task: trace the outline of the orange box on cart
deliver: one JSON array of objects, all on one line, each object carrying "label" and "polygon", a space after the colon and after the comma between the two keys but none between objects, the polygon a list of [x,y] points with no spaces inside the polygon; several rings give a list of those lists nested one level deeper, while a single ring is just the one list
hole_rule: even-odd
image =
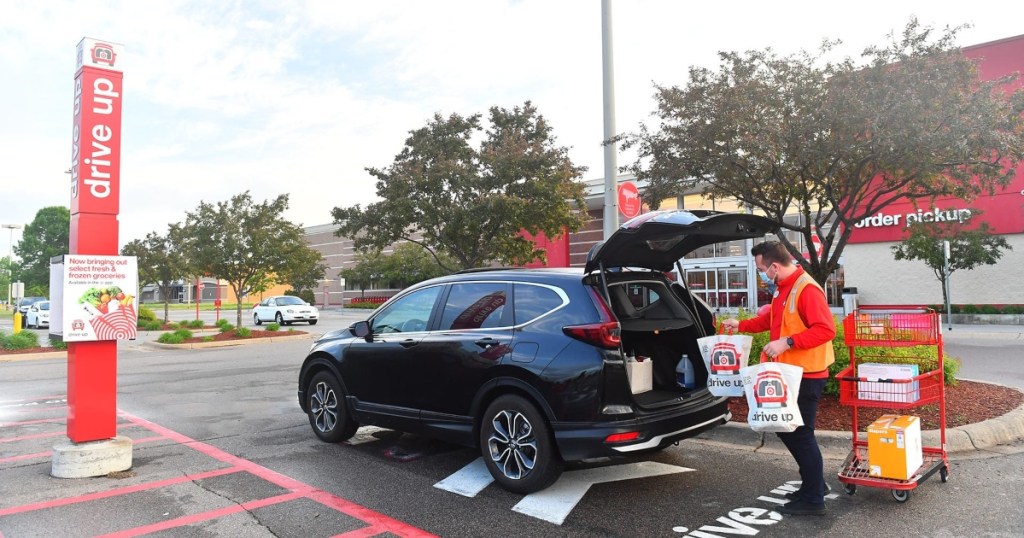
[{"label": "orange box on cart", "polygon": [[904,480],[908,480],[923,465],[923,456],[920,421],[917,416],[897,415],[882,415],[867,428],[869,476]]}]

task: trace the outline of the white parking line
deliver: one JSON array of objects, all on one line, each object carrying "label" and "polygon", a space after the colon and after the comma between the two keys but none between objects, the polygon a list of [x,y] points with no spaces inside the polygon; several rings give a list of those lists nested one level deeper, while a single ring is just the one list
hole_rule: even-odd
[{"label": "white parking line", "polygon": [[648,461],[565,473],[556,483],[544,490],[527,496],[513,507],[514,511],[556,524],[560,526],[593,484],[694,471],[693,469]]},{"label": "white parking line", "polygon": [[385,429],[374,426],[365,426],[358,429],[355,435],[345,442],[350,445],[357,445],[370,442],[378,441],[381,440],[374,436],[374,434],[383,431],[390,431]]},{"label": "white parking line", "polygon": [[468,497],[474,497],[491,483],[493,480],[482,457],[477,459],[450,476],[435,484],[434,487]]},{"label": "white parking line", "polygon": [[[579,503],[593,484],[665,475],[693,471],[694,469],[648,461],[576,471],[566,472],[550,487],[540,492],[528,495],[513,507],[514,511],[556,524],[561,525],[575,506]],[[468,465],[434,485],[434,487],[472,498],[494,481],[482,458],[478,458]]]}]

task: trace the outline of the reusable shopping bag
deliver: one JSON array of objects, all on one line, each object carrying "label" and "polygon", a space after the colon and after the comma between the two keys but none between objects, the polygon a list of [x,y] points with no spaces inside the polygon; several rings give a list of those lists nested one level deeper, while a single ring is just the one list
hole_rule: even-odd
[{"label": "reusable shopping bag", "polygon": [[745,395],[740,370],[748,365],[750,352],[752,345],[752,337],[748,335],[732,334],[718,334],[710,336],[699,338],[697,342],[708,372],[707,388],[713,396],[740,397]]},{"label": "reusable shopping bag", "polygon": [[760,432],[791,432],[804,423],[797,404],[797,399],[803,372],[802,367],[776,362],[764,362],[743,368],[740,372],[749,410],[747,421],[752,430]]}]

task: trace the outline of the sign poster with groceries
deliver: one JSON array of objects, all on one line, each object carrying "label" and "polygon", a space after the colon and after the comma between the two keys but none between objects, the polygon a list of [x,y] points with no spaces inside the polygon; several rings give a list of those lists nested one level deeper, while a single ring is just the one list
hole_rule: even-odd
[{"label": "sign poster with groceries", "polygon": [[64,262],[63,312],[62,317],[63,341],[71,342],[136,339],[137,334],[137,312],[136,298],[138,287],[137,257],[128,256],[65,255]]}]

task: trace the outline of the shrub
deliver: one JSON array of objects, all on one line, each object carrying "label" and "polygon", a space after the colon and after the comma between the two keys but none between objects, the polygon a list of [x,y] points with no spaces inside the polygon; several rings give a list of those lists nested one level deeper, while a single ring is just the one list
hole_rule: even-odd
[{"label": "shrub", "polygon": [[184,329],[180,329],[175,331],[162,334],[157,340],[157,342],[168,344],[181,344],[187,339],[192,337],[191,331]]},{"label": "shrub", "polygon": [[3,337],[3,348],[9,350],[19,350],[39,347],[38,336],[35,332],[23,331],[16,334],[13,334],[9,336],[5,335]]},{"label": "shrub", "polygon": [[190,320],[187,324],[182,324],[188,327],[197,329],[201,329],[205,327],[205,322],[200,319]]},{"label": "shrub", "polygon": [[241,338],[246,338],[251,336],[251,330],[247,328],[243,327],[241,327],[237,329],[236,328],[235,335]]},{"label": "shrub", "polygon": [[1003,314],[1024,314],[1024,305],[1010,305],[1003,308]]},{"label": "shrub", "polygon": [[219,332],[224,333],[229,332],[234,329],[234,326],[228,322],[225,322],[219,325]]},{"label": "shrub", "polygon": [[280,325],[272,322],[267,325],[266,330],[269,331],[277,331],[280,329]]},{"label": "shrub", "polygon": [[980,313],[985,314],[1000,314],[1000,309],[993,305],[982,305],[980,308]]},{"label": "shrub", "polygon": [[976,314],[980,312],[979,306],[971,304],[961,306],[961,312],[965,314]]},{"label": "shrub", "polygon": [[961,305],[951,304],[950,307],[950,313],[955,314],[961,313]]},{"label": "shrub", "polygon": [[50,343],[51,347],[57,350],[67,350],[67,343],[60,339],[55,339],[51,338]]},{"label": "shrub", "polygon": [[375,309],[380,306],[380,303],[373,302],[359,301],[354,301],[347,305],[346,304],[346,308],[365,309]]},{"label": "shrub", "polygon": [[231,325],[229,321],[225,318],[221,318],[216,321],[215,325],[218,327],[222,327],[226,325]]},{"label": "shrub", "polygon": [[205,336],[201,339],[205,342],[211,342],[215,340],[213,336],[211,335],[206,335],[208,336]]},{"label": "shrub", "polygon": [[137,317],[140,322],[144,320],[147,321],[153,321],[157,320],[157,316],[153,310],[149,308],[144,306],[140,306],[137,313]]},{"label": "shrub", "polygon": [[156,331],[161,329],[162,323],[157,320],[148,320],[140,323],[140,328],[147,331]]}]

